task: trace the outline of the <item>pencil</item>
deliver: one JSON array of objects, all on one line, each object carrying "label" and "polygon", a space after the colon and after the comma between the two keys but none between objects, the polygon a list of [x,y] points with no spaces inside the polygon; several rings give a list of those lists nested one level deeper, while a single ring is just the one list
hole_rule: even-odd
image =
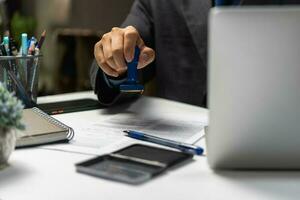
[{"label": "pencil", "polygon": [[46,36],[46,31],[45,29],[41,35],[41,37],[36,47],[36,48],[41,49],[42,46]]}]

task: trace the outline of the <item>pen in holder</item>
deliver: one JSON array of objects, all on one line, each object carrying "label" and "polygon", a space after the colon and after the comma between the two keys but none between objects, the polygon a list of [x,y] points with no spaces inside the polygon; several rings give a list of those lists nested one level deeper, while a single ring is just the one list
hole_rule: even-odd
[{"label": "pen in holder", "polygon": [[0,56],[0,80],[6,87],[10,92],[14,92],[17,97],[23,102],[26,108],[30,108],[36,105],[37,98],[38,82],[39,70],[39,66],[42,55],[30,55],[26,56]]}]

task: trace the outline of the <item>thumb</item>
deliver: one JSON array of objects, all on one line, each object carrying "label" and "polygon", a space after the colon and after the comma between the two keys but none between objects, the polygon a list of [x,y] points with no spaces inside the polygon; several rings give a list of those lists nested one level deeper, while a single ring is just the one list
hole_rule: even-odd
[{"label": "thumb", "polygon": [[155,57],[155,51],[152,49],[148,47],[143,47],[141,50],[140,54],[139,59],[138,67],[136,68],[140,69],[143,68],[148,65],[152,62],[154,61]]}]

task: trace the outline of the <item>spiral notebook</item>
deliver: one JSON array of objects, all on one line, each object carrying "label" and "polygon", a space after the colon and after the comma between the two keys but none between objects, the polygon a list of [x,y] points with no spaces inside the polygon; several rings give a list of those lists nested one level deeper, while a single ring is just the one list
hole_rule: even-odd
[{"label": "spiral notebook", "polygon": [[60,142],[69,141],[73,138],[74,132],[72,128],[66,125],[47,114],[38,108],[34,107],[35,108],[25,109],[24,108],[22,121],[26,128],[22,131],[19,130],[21,137],[17,139],[16,147],[22,147],[33,146],[52,143]]}]

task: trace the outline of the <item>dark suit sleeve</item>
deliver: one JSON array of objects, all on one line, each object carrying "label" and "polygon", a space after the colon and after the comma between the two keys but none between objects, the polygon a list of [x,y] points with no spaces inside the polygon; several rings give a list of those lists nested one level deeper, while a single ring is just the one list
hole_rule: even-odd
[{"label": "dark suit sleeve", "polygon": [[151,4],[149,0],[136,0],[133,4],[132,8],[126,19],[123,23],[121,27],[126,28],[124,27],[130,26],[134,26],[137,30],[147,46],[153,47],[154,42],[153,35],[154,35],[153,28],[153,19],[151,7]]},{"label": "dark suit sleeve", "polygon": [[[136,98],[136,96],[121,94],[118,88],[114,84],[110,84],[111,77],[108,77],[100,68],[95,61],[94,61],[91,67],[90,72],[90,77],[91,83],[95,93],[98,97],[100,103],[107,106],[114,104],[115,102],[131,100],[131,99]],[[121,27],[125,27],[130,25],[135,27],[138,31],[145,42],[147,46],[153,47],[153,24],[151,12],[151,6],[147,0],[136,0],[133,5],[129,14],[124,22]],[[148,69],[143,70],[142,74],[142,78],[143,82],[147,82],[150,78],[151,79],[154,73],[153,71],[153,67],[149,65]]]}]

